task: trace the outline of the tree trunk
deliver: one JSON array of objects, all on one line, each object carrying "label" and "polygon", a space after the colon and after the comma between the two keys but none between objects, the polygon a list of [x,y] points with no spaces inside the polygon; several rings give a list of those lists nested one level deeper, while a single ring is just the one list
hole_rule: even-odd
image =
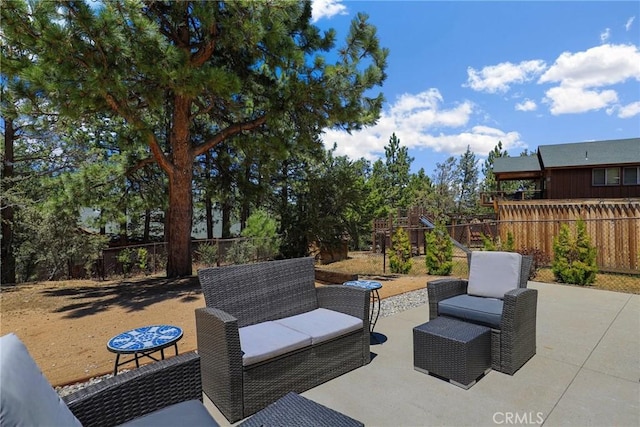
[{"label": "tree trunk", "polygon": [[207,239],[210,240],[214,239],[213,232],[213,224],[214,226],[213,217],[213,207],[212,198],[209,190],[205,191],[205,203],[206,219],[206,223]]},{"label": "tree trunk", "polygon": [[192,268],[191,239],[193,198],[192,189],[194,156],[191,146],[189,129],[191,100],[177,94],[175,102],[173,118],[173,125],[170,140],[172,151],[173,167],[168,171],[169,181],[169,207],[165,229],[168,255],[166,273],[168,278],[192,276]]},{"label": "tree trunk", "polygon": [[151,215],[151,211],[150,209],[146,209],[144,215],[144,222],[143,241],[144,243],[148,243],[150,239],[150,231]]},{"label": "tree trunk", "polygon": [[[14,211],[12,205],[5,205],[3,197],[2,204],[0,211],[1,215],[0,220],[2,224],[1,251],[1,284],[16,283],[15,258],[12,247]],[[9,118],[5,118],[5,133],[4,156],[4,162],[2,166],[2,175],[4,191],[9,187],[13,173],[14,151],[13,152],[15,133],[13,124],[13,120]]]}]

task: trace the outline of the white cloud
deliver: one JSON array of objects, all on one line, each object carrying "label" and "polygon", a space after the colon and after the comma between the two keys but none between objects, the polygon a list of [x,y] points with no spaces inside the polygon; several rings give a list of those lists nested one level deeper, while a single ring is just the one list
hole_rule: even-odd
[{"label": "white cloud", "polygon": [[573,53],[565,52],[560,55],[552,66],[542,75],[538,81],[540,83],[559,82],[563,85],[582,87],[596,87],[621,83],[628,79],[633,78],[640,81],[640,52],[637,46],[631,45],[617,45],[605,44],[581,52]]},{"label": "white cloud", "polygon": [[537,108],[537,104],[533,101],[529,99],[526,99],[526,100],[520,103],[516,104],[515,108],[516,109],[514,110],[527,112],[528,111],[535,111]]},{"label": "white cloud", "polygon": [[546,96],[543,100],[543,102],[550,104],[550,110],[553,115],[580,113],[604,108],[618,101],[617,93],[613,90],[602,90],[604,91],[591,90],[580,87],[568,86],[560,86],[549,89],[545,94]]},{"label": "white cloud", "polygon": [[601,43],[605,43],[610,37],[611,32],[610,29],[611,28],[606,28],[600,35],[600,37]]},{"label": "white cloud", "polygon": [[346,155],[352,159],[364,158],[373,161],[384,156],[384,147],[388,144],[389,138],[394,132],[404,146],[410,149],[427,149],[452,155],[459,155],[465,152],[467,146],[479,156],[484,156],[491,151],[500,139],[505,149],[524,146],[517,132],[505,132],[499,129],[482,126],[475,126],[470,129],[466,128],[475,109],[474,104],[467,100],[447,109],[442,107],[443,97],[437,89],[430,89],[417,94],[403,94],[383,112],[377,125],[350,134],[336,130],[326,130],[322,138],[327,149],[337,144],[336,155]]},{"label": "white cloud", "polygon": [[330,18],[336,15],[347,15],[347,7],[341,3],[341,0],[313,0],[312,5],[312,22],[314,23],[323,18]]},{"label": "white cloud", "polygon": [[618,117],[621,118],[630,118],[635,116],[640,115],[640,101],[639,101],[620,107],[618,111]]},{"label": "white cloud", "polygon": [[628,31],[630,30],[635,19],[635,16],[631,16],[627,21],[625,25],[625,30]]},{"label": "white cloud", "polygon": [[467,70],[468,75],[467,86],[477,91],[482,91],[491,93],[502,92],[509,90],[511,84],[520,84],[531,80],[545,70],[546,66],[545,62],[540,60],[532,60],[514,64],[507,62],[501,63],[497,65],[487,66],[479,71],[469,66]]},{"label": "white cloud", "polygon": [[565,52],[560,55],[552,66],[539,78],[538,83],[559,83],[559,85],[546,91],[544,102],[549,104],[551,113],[555,115],[574,113],[580,113],[605,108],[613,105],[619,100],[616,90],[602,88],[622,83],[630,79],[640,80],[640,53],[637,47],[632,45],[617,45],[605,44],[581,52],[573,53]]}]

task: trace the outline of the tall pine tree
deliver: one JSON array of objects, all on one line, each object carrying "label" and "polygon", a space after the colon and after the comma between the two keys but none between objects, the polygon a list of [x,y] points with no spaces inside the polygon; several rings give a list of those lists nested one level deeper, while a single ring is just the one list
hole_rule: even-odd
[{"label": "tall pine tree", "polygon": [[[339,126],[346,129],[356,129],[377,122],[382,104],[383,96],[369,97],[370,90],[384,81],[388,50],[380,48],[375,28],[367,22],[367,16],[360,14],[353,20],[345,45],[337,51],[337,61],[330,65],[321,54],[335,48],[335,31],[322,32],[311,24],[311,2],[220,2],[198,1],[165,2],[149,1],[110,1],[93,10],[86,2],[16,1],[4,4],[1,9],[3,43],[17,45],[24,54],[19,57],[2,57],[3,73],[22,78],[49,94],[63,114],[99,112],[121,116],[138,135],[137,140],[168,177],[169,199],[165,233],[168,244],[167,277],[191,275],[192,185],[195,159],[232,136],[243,132],[294,128],[297,135],[317,135],[323,128]],[[210,137],[201,142],[191,134],[197,120],[208,124]],[[154,124],[169,116],[170,129],[165,138]]]}]

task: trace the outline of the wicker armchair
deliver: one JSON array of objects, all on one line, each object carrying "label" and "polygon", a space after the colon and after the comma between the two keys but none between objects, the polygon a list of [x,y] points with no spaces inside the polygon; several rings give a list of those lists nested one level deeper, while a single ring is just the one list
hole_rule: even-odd
[{"label": "wicker armchair", "polygon": [[0,425],[114,426],[123,424],[139,426],[180,425],[219,426],[202,404],[202,394],[199,355],[192,352],[157,362],[120,374],[84,388],[61,399],[44,376],[24,345],[14,333],[0,337],[0,399]]},{"label": "wicker armchair", "polygon": [[[370,362],[369,331],[369,291],[341,286],[315,286],[313,258],[299,258],[285,260],[203,269],[198,272],[207,307],[196,310],[196,322],[198,351],[202,359],[202,375],[203,391],[226,417],[232,423],[255,413],[290,392],[300,393]],[[245,359],[240,339],[242,328],[277,322],[314,311],[320,308],[349,315],[349,319],[361,320],[361,327],[323,341],[275,355],[257,363],[249,362]]]},{"label": "wicker armchair", "polygon": [[[526,288],[533,257],[511,253],[497,252],[473,252],[469,257],[470,273],[469,280],[461,279],[439,279],[427,283],[430,320],[442,315],[459,318],[468,322],[480,324],[491,327],[491,343],[492,369],[512,375],[536,353],[536,332],[537,290]],[[491,286],[496,283],[506,289],[504,293],[500,292],[492,296],[474,294],[481,293],[474,284],[475,279],[485,285]],[[509,275],[510,284],[502,283],[504,278],[503,274]]]}]

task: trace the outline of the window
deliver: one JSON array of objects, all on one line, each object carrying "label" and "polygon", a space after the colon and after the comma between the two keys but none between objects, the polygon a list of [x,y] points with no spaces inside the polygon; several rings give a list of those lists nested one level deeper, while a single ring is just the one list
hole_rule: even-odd
[{"label": "window", "polygon": [[640,167],[625,167],[623,170],[623,185],[640,185]]},{"label": "window", "polygon": [[620,168],[615,167],[613,168],[597,168],[593,169],[592,177],[594,186],[605,186],[620,185]]}]

